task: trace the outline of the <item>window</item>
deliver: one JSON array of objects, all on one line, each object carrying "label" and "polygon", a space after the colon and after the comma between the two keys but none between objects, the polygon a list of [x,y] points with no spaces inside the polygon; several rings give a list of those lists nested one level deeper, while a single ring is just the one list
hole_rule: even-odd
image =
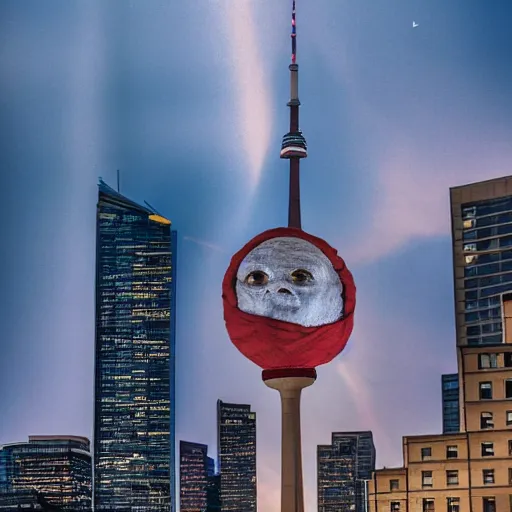
[{"label": "window", "polygon": [[422,487],[432,487],[433,484],[432,471],[422,471]]},{"label": "window", "polygon": [[511,485],[512,483],[512,468],[509,468],[508,473],[509,485]]},{"label": "window", "polygon": [[446,481],[448,486],[451,485],[458,485],[459,481],[458,470],[450,470],[446,471]]},{"label": "window", "polygon": [[432,454],[431,447],[426,447],[421,449],[421,456],[422,460],[428,460],[431,458]]},{"label": "window", "polygon": [[481,353],[483,354],[479,354],[478,361],[478,365],[479,369],[497,368],[497,354],[495,353]]},{"label": "window", "polygon": [[492,469],[485,469],[482,471],[483,477],[483,483],[486,484],[494,484],[494,470]]},{"label": "window", "polygon": [[494,428],[493,415],[491,412],[481,412],[481,416],[480,427],[481,429],[485,429]]},{"label": "window", "polygon": [[450,497],[448,498],[447,499],[447,512],[460,512],[460,499],[458,498],[454,498]]},{"label": "window", "polygon": [[482,457],[489,456],[494,456],[494,447],[492,442],[485,442],[481,443],[481,455]]},{"label": "window", "polygon": [[512,456],[512,440],[509,440],[508,443],[508,448],[509,456]]},{"label": "window", "polygon": [[422,512],[435,512],[434,503],[434,499],[430,498],[424,498],[423,501],[423,508]]},{"label": "window", "polygon": [[495,498],[493,497],[484,497],[483,499],[482,497],[483,503],[483,512],[496,512],[496,507]]},{"label": "window", "polygon": [[505,398],[512,398],[512,379],[506,379],[505,382]]},{"label": "window", "polygon": [[508,426],[512,425],[512,411],[506,411],[506,425]]},{"label": "window", "polygon": [[492,383],[490,382],[480,382],[479,386],[480,398],[481,399],[492,399]]},{"label": "window", "polygon": [[390,512],[400,512],[400,502],[394,501],[392,503],[391,501]]},{"label": "window", "polygon": [[507,367],[512,367],[512,352],[505,352],[504,355],[504,366]]},{"label": "window", "polygon": [[447,458],[450,459],[454,458],[458,458],[458,447],[456,446],[447,446],[446,453]]},{"label": "window", "polygon": [[397,479],[391,479],[390,482],[390,491],[395,491],[399,489],[399,480]]}]

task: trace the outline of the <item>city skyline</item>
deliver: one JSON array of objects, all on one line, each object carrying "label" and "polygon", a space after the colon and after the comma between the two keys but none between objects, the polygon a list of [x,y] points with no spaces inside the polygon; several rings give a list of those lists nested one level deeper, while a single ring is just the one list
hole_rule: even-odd
[{"label": "city skyline", "polygon": [[[179,230],[176,438],[197,440],[215,448],[215,400],[250,403],[258,415],[258,504],[264,512],[278,511],[280,431],[272,420],[279,414],[279,398],[259,381],[260,372],[231,346],[223,326],[220,284],[231,255],[257,232],[286,223],[288,168],[279,158],[280,140],[288,125],[289,2],[208,0],[180,5],[93,1],[74,5],[52,1],[28,6],[8,0],[0,3],[1,69],[7,69],[0,82],[4,127],[0,153],[4,198],[2,271],[6,302],[1,314],[0,390],[0,409],[6,412],[0,435],[0,444],[21,440],[35,433],[67,433],[92,438],[94,339],[94,224],[97,176],[115,184],[116,169],[121,169],[121,193],[140,203],[145,199],[159,208]],[[448,187],[510,174],[512,128],[511,71],[506,64],[512,39],[508,26],[512,5],[485,5],[480,0],[378,3],[325,1],[299,4],[301,126],[308,141],[308,158],[301,167],[302,227],[336,246],[354,274],[359,294],[354,333],[343,355],[320,371],[316,385],[303,396],[303,431],[306,508],[314,510],[316,499],[316,445],[338,430],[373,430],[379,467],[401,465],[401,435],[437,432],[441,430],[440,376],[456,370]]]}]

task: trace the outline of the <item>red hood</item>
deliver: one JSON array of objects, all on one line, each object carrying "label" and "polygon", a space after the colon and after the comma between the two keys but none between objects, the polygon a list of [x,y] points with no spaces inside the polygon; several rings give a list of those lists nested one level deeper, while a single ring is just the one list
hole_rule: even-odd
[{"label": "red hood", "polygon": [[[353,329],[356,292],[353,276],[335,250],[324,241],[297,228],[275,228],[259,234],[234,255],[224,277],[222,288],[223,292],[224,317],[229,337],[242,354],[262,368],[268,370],[286,368],[313,368],[329,362],[343,350]],[[332,263],[343,285],[344,315],[338,322],[316,327],[304,327],[300,325],[243,312],[237,307],[236,284],[237,271],[242,261],[250,251],[265,241],[276,237],[294,237],[310,242],[322,251]]]}]

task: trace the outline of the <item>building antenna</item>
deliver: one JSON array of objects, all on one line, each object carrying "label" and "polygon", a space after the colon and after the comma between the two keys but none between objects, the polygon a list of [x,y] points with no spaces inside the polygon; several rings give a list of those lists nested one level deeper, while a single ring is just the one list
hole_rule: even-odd
[{"label": "building antenna", "polygon": [[302,133],[299,128],[299,109],[300,103],[298,95],[298,76],[297,51],[296,14],[296,0],[293,0],[292,7],[291,36],[291,45],[292,49],[291,62],[289,66],[291,83],[290,94],[290,100],[287,104],[290,108],[290,127],[289,131],[283,138],[280,157],[284,159],[290,159],[289,203],[288,222],[288,227],[301,229],[300,192],[300,158],[307,158],[307,143]]},{"label": "building antenna", "polygon": [[117,192],[120,193],[120,171],[118,168],[117,173]]}]

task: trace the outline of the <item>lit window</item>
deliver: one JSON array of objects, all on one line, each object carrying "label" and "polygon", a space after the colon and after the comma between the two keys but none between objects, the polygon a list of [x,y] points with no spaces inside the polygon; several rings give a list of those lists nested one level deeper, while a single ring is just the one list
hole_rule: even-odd
[{"label": "lit window", "polygon": [[495,481],[494,476],[494,469],[485,469],[482,471],[483,479],[483,483],[486,484],[494,484]]},{"label": "lit window", "polygon": [[481,443],[481,456],[483,457],[490,456],[494,456],[494,447],[492,442],[485,442]]},{"label": "lit window", "polygon": [[481,412],[481,426],[480,424],[481,429],[485,429],[494,428],[493,418],[493,414],[490,412]]},{"label": "lit window", "polygon": [[431,447],[426,447],[421,449],[421,459],[424,460],[428,460],[431,458],[432,454]]},{"label": "lit window", "polygon": [[506,411],[506,425],[508,426],[512,425],[512,411]]},{"label": "lit window", "polygon": [[394,501],[392,503],[391,501],[390,512],[400,512],[400,502]]}]

